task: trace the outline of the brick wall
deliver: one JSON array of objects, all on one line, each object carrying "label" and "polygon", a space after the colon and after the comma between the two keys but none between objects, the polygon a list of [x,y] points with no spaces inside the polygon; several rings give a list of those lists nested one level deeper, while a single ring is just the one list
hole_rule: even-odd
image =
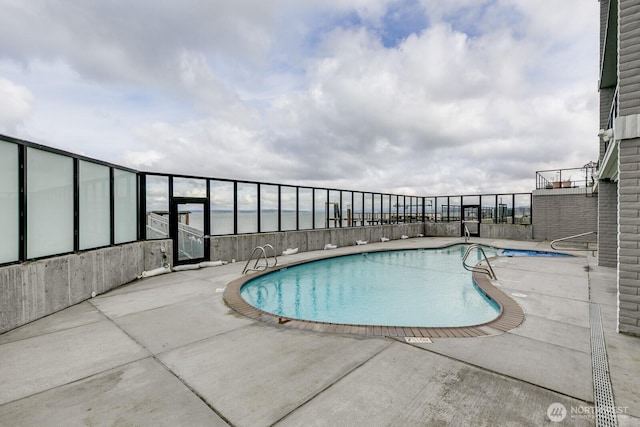
[{"label": "brick wall", "polygon": [[[555,194],[533,194],[532,202],[533,208],[533,239],[538,240],[552,240],[578,234],[596,231],[597,227],[598,196],[594,195],[587,196],[584,192],[580,194],[561,194],[559,189]],[[593,236],[588,236],[586,241],[594,241]]]},{"label": "brick wall", "polygon": [[601,181],[598,184],[598,246],[598,265],[608,267],[617,267],[618,225],[618,213],[617,209],[618,197],[618,190],[617,183]]},{"label": "brick wall", "polygon": [[640,335],[640,204],[640,138],[620,140],[618,197],[619,207],[618,292],[618,327],[620,332],[630,333]]},{"label": "brick wall", "polygon": [[640,49],[639,37],[640,27],[640,0],[619,0],[618,49],[618,73],[619,95],[619,112],[620,116],[627,116],[640,114],[640,74],[638,71],[639,67]]}]

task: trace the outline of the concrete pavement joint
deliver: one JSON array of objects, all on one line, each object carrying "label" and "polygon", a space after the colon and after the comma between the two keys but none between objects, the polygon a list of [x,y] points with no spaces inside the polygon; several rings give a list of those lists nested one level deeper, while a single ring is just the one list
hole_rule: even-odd
[{"label": "concrete pavement joint", "polygon": [[[389,337],[399,342],[416,348],[454,361],[498,376],[533,386],[562,396],[580,401],[589,404],[593,404],[593,401],[586,401],[578,397],[570,395],[554,389],[519,378],[503,373],[492,370],[480,365],[469,362],[446,354],[440,353],[436,351],[420,345],[406,342],[403,337]],[[472,337],[468,339],[485,339],[491,337],[484,336],[479,337]],[[434,343],[438,339],[433,339]],[[425,344],[427,347],[429,344]]]},{"label": "concrete pavement joint", "polygon": [[135,363],[148,359],[153,358],[153,356],[149,355],[141,358],[132,360],[97,372],[91,374],[59,385],[38,391],[38,392],[23,396],[17,399],[8,401],[0,404],[0,408],[4,406],[40,395],[60,388],[69,386],[74,384],[79,383],[88,379],[129,365]]},{"label": "concrete pavement joint", "polygon": [[[383,352],[390,348],[394,344],[390,342],[390,343],[380,350],[374,353],[369,357],[358,364],[338,378],[334,381],[329,384],[325,387],[303,402],[294,409],[272,423],[271,425],[276,425],[319,396],[323,393],[328,390],[341,381],[376,357]],[[381,336],[374,339],[383,339],[390,338]],[[334,333],[329,335],[335,335]]]},{"label": "concrete pavement joint", "polygon": [[[165,369],[170,375],[174,377],[218,416],[229,425],[233,427],[233,424],[217,410],[202,396],[178,375],[175,373],[145,346],[113,320],[110,318],[97,307],[94,305],[96,309],[128,337],[137,344],[146,350],[150,355],[149,357]],[[133,361],[123,365],[124,366],[136,361]],[[97,374],[94,374],[87,377],[88,378]],[[147,359],[145,357],[139,360]],[[208,337],[204,340],[211,338],[212,337]],[[190,343],[189,345],[194,343]]]},{"label": "concrete pavement joint", "polygon": [[153,359],[161,366],[171,375],[175,377],[181,383],[192,393],[200,400],[213,412],[231,427],[236,426],[211,404],[198,392],[185,381],[181,377],[175,373],[166,365],[154,355]]}]

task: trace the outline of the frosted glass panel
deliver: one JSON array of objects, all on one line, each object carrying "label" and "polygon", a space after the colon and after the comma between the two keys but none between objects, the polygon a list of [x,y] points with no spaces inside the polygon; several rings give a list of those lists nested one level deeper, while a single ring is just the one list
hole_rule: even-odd
[{"label": "frosted glass panel", "polygon": [[136,174],[117,169],[114,169],[114,192],[115,228],[115,244],[137,240],[137,196],[136,192],[137,184],[137,179]]},{"label": "frosted glass panel", "polygon": [[33,258],[69,252],[73,251],[74,222],[73,211],[74,202],[73,195],[73,162],[72,158],[27,147],[27,258]]},{"label": "frosted glass panel", "polygon": [[79,248],[80,250],[110,245],[110,176],[108,167],[85,161],[79,161]]},{"label": "frosted glass panel", "polygon": [[16,144],[0,141],[0,263],[17,261],[19,257],[19,224],[18,173],[19,169],[18,160],[18,148]]}]

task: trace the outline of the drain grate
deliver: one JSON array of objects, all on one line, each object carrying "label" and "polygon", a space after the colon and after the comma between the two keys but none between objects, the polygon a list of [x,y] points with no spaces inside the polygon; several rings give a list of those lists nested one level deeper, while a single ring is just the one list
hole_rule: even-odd
[{"label": "drain grate", "polygon": [[600,305],[592,303],[590,306],[590,323],[592,355],[592,364],[594,391],[594,398],[596,422],[596,426],[617,426],[617,421],[613,396],[610,380],[606,350],[604,339],[604,335],[601,318]]}]

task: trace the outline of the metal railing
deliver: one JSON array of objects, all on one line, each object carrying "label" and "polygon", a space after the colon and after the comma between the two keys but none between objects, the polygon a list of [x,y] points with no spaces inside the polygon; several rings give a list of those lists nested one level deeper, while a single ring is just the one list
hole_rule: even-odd
[{"label": "metal railing", "polygon": [[[483,223],[532,224],[532,193],[522,193],[426,196],[260,182],[200,176],[139,171],[0,134],[0,148],[6,155],[10,175],[17,177],[16,182],[7,184],[5,195],[9,204],[6,217],[0,226],[0,235],[4,234],[9,237],[0,242],[0,265],[4,265],[146,240],[170,238],[168,227],[148,214],[156,212],[168,212],[178,198],[199,198],[205,206],[192,214],[210,217],[201,234],[220,236],[333,228],[431,222],[459,222],[464,206],[480,206]],[[36,231],[44,227],[57,233],[35,241],[26,237],[39,235]],[[44,173],[51,186],[44,195],[37,189]],[[199,246],[208,237],[193,234],[185,240]],[[332,222],[326,208],[327,204],[333,204],[338,214]],[[56,213],[45,217],[28,213],[37,209]],[[39,158],[45,163],[29,163],[29,159]],[[61,245],[49,245],[51,239],[61,241]],[[38,198],[39,206],[30,201],[34,197]],[[47,163],[62,165],[48,168]],[[65,198],[52,196],[61,193]],[[192,254],[188,247],[184,253]]]},{"label": "metal railing", "polygon": [[[268,244],[261,246],[256,246],[253,250],[243,269],[242,274],[244,274],[250,271],[263,271],[269,268],[275,267],[277,264],[277,258],[275,250],[273,246]],[[269,248],[273,253],[273,257],[274,261],[273,265],[270,265],[269,260],[270,256],[267,256],[266,249]],[[249,268],[250,262],[255,259],[254,267]],[[259,263],[264,260],[264,265]]]},{"label": "metal railing", "polygon": [[596,252],[597,248],[590,247],[590,244],[595,242],[573,242],[575,243],[579,243],[585,246],[573,246],[558,248],[557,244],[561,242],[591,235],[597,235],[597,231],[591,231],[593,232],[588,232],[570,236],[562,238],[556,239],[550,242],[550,247],[555,250],[560,250],[583,251],[589,251]]},{"label": "metal railing", "polygon": [[558,169],[539,171],[536,172],[536,190],[545,189],[578,188],[584,188],[593,187],[595,180],[595,173],[597,165],[593,162],[589,162],[581,168]]},{"label": "metal railing", "polygon": [[[488,258],[485,253],[481,246],[477,244],[471,244],[467,249],[465,253],[462,258],[462,263],[464,268],[469,271],[474,272],[478,272],[483,273],[488,275],[491,279],[496,280],[497,278]],[[474,249],[478,250],[482,255],[487,265],[486,267],[482,265],[478,264],[472,266],[466,263],[468,257]]]}]

